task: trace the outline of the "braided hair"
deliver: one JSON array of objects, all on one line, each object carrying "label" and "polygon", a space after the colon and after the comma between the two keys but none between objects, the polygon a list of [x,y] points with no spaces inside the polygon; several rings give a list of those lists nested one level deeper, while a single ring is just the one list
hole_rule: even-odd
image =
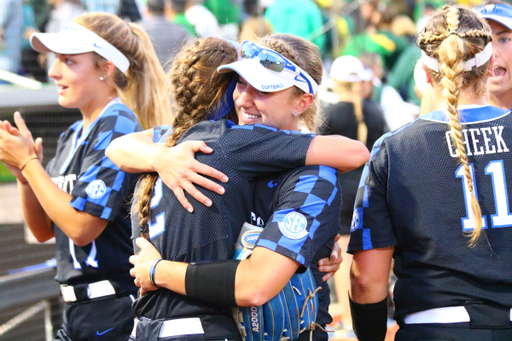
[{"label": "braided hair", "polygon": [[457,6],[445,6],[431,18],[422,32],[418,35],[417,44],[429,57],[437,59],[440,64],[439,71],[428,69],[430,75],[434,84],[440,85],[444,88],[442,93],[445,100],[445,106],[450,126],[452,143],[456,148],[460,162],[463,166],[465,178],[471,195],[471,208],[476,221],[476,228],[471,232],[469,245],[474,246],[480,236],[482,228],[482,215],[480,205],[476,196],[474,175],[472,173],[465,147],[458,105],[460,90],[472,87],[477,95],[481,96],[485,94],[488,67],[489,61],[478,67],[474,67],[468,71],[464,71],[463,66],[464,61],[471,59],[478,53],[482,51],[491,40],[491,30],[486,22],[469,9]]},{"label": "braided hair", "polygon": [[[220,100],[225,93],[233,77],[233,73],[216,73],[217,66],[237,61],[237,52],[231,44],[223,39],[209,37],[202,39],[197,39],[185,46],[175,58],[167,77],[169,84],[168,92],[172,100],[174,116],[172,120],[173,133],[166,140],[166,146],[171,147],[177,144],[180,137],[191,127],[197,123],[205,121],[210,111]],[[148,173],[141,178],[136,196],[135,212],[138,212],[141,226],[147,224],[149,218],[150,204],[154,186],[158,177],[157,173]]]}]

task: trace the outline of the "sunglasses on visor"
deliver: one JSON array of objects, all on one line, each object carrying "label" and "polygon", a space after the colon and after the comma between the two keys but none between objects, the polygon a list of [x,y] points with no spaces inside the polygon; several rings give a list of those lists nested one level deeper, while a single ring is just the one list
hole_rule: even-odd
[{"label": "sunglasses on visor", "polygon": [[[298,66],[280,54],[272,50],[260,46],[250,41],[245,41],[240,48],[240,59],[250,59],[257,58],[262,66],[269,70],[280,74],[281,72],[293,74],[288,77],[295,85],[306,92],[310,93],[314,96],[318,87],[317,83],[303,70]],[[303,83],[307,83],[307,91],[305,88]],[[298,79],[299,76],[302,79]]]}]

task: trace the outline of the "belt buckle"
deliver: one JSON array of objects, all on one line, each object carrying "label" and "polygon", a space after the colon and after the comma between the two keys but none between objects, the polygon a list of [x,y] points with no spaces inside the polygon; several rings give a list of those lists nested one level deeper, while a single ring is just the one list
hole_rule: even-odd
[{"label": "belt buckle", "polygon": [[73,286],[72,286],[65,284],[61,284],[60,288],[61,290],[61,294],[63,299],[66,303],[73,302],[77,301],[77,300]]}]

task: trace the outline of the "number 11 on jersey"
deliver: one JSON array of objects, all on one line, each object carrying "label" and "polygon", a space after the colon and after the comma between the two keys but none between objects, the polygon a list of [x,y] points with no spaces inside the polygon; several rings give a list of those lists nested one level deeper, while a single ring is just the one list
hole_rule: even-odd
[{"label": "number 11 on jersey", "polygon": [[[499,228],[512,226],[512,215],[510,212],[507,187],[503,161],[501,160],[496,160],[489,162],[485,168],[485,175],[491,175],[496,214],[491,215],[491,224],[493,228]],[[456,177],[462,179],[464,193],[464,197],[467,216],[462,218],[462,223],[463,231],[472,231],[476,226],[476,221],[471,206],[471,196],[464,173],[462,164],[455,173]],[[484,214],[482,217],[482,227],[483,229],[487,228],[487,218]],[[470,169],[474,179],[474,168],[473,164],[470,164]],[[478,193],[475,182],[474,186],[475,194],[478,199]]]}]

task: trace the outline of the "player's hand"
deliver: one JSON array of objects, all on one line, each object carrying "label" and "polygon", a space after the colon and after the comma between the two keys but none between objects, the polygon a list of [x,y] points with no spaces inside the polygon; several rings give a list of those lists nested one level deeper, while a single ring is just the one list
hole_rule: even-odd
[{"label": "player's hand", "polygon": [[229,181],[227,176],[215,169],[199,162],[194,158],[195,152],[201,152],[207,154],[213,152],[212,148],[208,147],[205,142],[199,141],[187,141],[169,149],[168,155],[162,155],[162,160],[158,162],[154,162],[156,170],[164,183],[172,190],[183,207],[189,212],[193,212],[193,207],[185,196],[184,191],[188,192],[195,199],[207,206],[211,206],[212,202],[209,198],[196,189],[195,184],[220,194],[225,192],[224,188],[218,184],[203,176],[207,176],[225,182]]},{"label": "player's hand", "polygon": [[328,273],[321,279],[326,282],[338,271],[343,260],[342,255],[342,251],[337,241],[342,237],[338,234],[335,238],[335,240],[331,254],[330,258],[324,258],[319,261],[319,271]]},{"label": "player's hand", "polygon": [[[9,121],[5,120],[4,122],[0,121],[0,129],[10,133],[11,135],[16,136],[21,135],[20,131],[15,127],[13,127]],[[6,163],[5,164],[6,166],[11,172],[19,181],[23,183],[27,183],[27,181],[23,175],[22,175],[20,170],[16,166]],[[43,158],[43,143],[42,145],[43,140],[40,137],[35,140],[34,146],[39,160],[42,164]]]},{"label": "player's hand", "polygon": [[152,285],[149,278],[149,273],[151,265],[155,260],[161,258],[160,253],[156,249],[150,242],[143,238],[137,238],[136,241],[137,246],[140,248],[140,252],[136,255],[131,256],[129,259],[130,263],[135,266],[130,271],[130,275],[135,278],[134,282],[137,286],[141,288],[141,296],[150,291],[154,291],[158,289],[158,288]]},{"label": "player's hand", "polygon": [[8,121],[0,121],[0,161],[3,161],[11,172],[22,182],[26,183],[26,180],[21,173],[19,169],[31,159],[35,157],[42,161],[43,156],[42,139],[38,138],[34,143],[32,136],[20,114],[17,112],[13,115],[18,128],[13,127]]}]

